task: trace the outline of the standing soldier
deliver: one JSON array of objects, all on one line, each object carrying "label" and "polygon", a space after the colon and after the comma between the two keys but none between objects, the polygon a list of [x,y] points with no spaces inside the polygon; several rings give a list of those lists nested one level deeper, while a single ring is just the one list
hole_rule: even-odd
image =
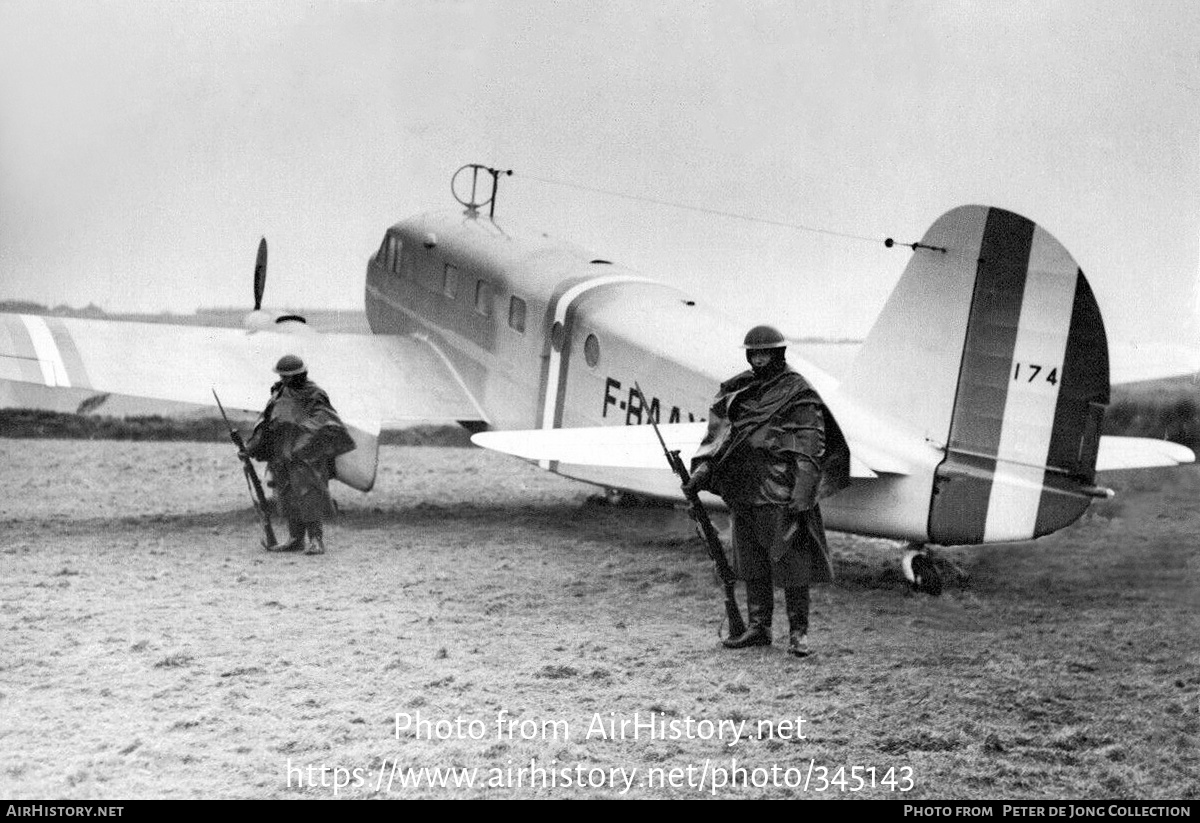
[{"label": "standing soldier", "polygon": [[789,624],[789,653],[799,657],[808,655],[809,585],[832,581],[833,575],[818,500],[848,485],[849,452],[844,439],[817,392],[785,362],[785,337],[771,326],[756,326],[746,334],[743,345],[750,368],[722,384],[710,409],[707,433],[692,462],[691,490],[710,490],[722,497],[731,510],[733,530],[733,566],[746,585],[748,628],[742,635],[725,639],[723,646],[733,649],[772,644],[773,584],[783,587]]},{"label": "standing soldier", "polygon": [[333,464],[335,457],[355,449],[355,444],[324,391],[308,379],[306,365],[296,355],[284,355],[273,370],[282,378],[272,387],[270,400],[256,424],[246,448],[247,454],[254,459],[267,461],[277,495],[288,524],[291,539],[286,543],[268,547],[268,551],[295,551],[303,549],[306,554],[323,554],[325,550],[323,538],[323,521],[334,513],[333,503],[328,490],[328,480],[334,474]]}]

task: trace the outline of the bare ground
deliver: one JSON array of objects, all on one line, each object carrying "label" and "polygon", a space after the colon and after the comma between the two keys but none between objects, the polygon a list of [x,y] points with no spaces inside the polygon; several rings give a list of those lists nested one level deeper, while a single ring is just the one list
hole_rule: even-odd
[{"label": "bare ground", "polygon": [[[719,648],[721,606],[711,567],[685,516],[667,509],[606,507],[587,502],[594,490],[480,450],[384,447],[378,489],[366,497],[338,486],[343,516],[329,528],[330,553],[322,557],[266,554],[257,548],[257,528],[231,447],[216,444],[0,440],[0,795],[6,798],[572,797],[760,797],[964,799],[1200,798],[1200,555],[1195,540],[1200,469],[1105,477],[1122,493],[1062,533],[1032,543],[943,552],[950,580],[940,599],[911,593],[899,575],[895,542],[831,535],[840,582],[814,591],[814,656],[801,662],[783,653],[786,619],[777,607],[774,648],[732,652]],[[474,787],[402,787],[407,768],[476,769]],[[675,722],[669,738],[599,737],[595,724],[595,720]],[[770,737],[757,725],[799,719],[801,726]],[[703,734],[744,723],[737,743]],[[396,731],[418,714],[441,726]]]}]

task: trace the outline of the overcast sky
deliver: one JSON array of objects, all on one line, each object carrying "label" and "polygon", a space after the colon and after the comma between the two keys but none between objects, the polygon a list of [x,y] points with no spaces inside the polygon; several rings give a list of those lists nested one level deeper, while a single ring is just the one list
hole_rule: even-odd
[{"label": "overcast sky", "polygon": [[[912,242],[944,211],[967,202],[1015,209],[1043,225],[1072,251],[1095,288],[1114,344],[1193,344],[1200,229],[1200,4],[1189,2],[677,2],[169,2],[0,0],[0,297],[133,311],[249,304],[254,251],[260,234],[272,244],[267,304],[361,308],[365,263],[388,225],[415,212],[450,206],[449,175],[464,162],[480,162],[517,170],[503,185],[496,217],[576,241],[601,255],[707,295],[747,322],[776,321],[791,335],[863,336],[911,254],[876,242],[886,236]],[[536,176],[872,238],[866,241],[726,219],[547,185]]]}]

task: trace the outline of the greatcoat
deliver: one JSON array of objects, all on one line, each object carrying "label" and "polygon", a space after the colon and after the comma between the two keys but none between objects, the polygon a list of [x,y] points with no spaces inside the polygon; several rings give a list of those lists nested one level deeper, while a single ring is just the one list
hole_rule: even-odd
[{"label": "greatcoat", "polygon": [[849,449],[839,428],[818,394],[800,374],[785,365],[762,378],[749,369],[722,384],[709,412],[707,433],[691,463],[693,473],[707,464],[709,471],[704,487],[724,498],[734,518],[733,565],[740,578],[753,581],[770,577],[777,585],[785,588],[832,581],[833,572],[818,501],[849,484]]},{"label": "greatcoat", "polygon": [[246,449],[252,458],[267,461],[278,498],[287,520],[302,523],[319,522],[333,513],[333,504],[328,489],[328,481],[334,473],[333,461],[336,457],[355,449],[354,441],[334,409],[326,393],[310,380],[296,386],[282,380],[272,387],[270,400],[256,424]]}]

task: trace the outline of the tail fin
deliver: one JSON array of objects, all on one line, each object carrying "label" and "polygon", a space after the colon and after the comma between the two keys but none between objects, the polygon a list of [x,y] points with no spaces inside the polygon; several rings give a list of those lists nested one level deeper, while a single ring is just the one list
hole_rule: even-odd
[{"label": "tail fin", "polygon": [[1109,401],[1108,349],[1101,315],[1088,283],[1072,256],[1048,233],[1024,217],[996,208],[966,206],[948,212],[929,229],[921,243],[938,249],[918,248],[854,364],[842,389],[902,421],[946,452],[933,478],[928,529],[931,542],[953,544],[1025,539],[1055,531],[1078,518],[1092,499],[1082,491],[1093,483],[1103,410]]}]

